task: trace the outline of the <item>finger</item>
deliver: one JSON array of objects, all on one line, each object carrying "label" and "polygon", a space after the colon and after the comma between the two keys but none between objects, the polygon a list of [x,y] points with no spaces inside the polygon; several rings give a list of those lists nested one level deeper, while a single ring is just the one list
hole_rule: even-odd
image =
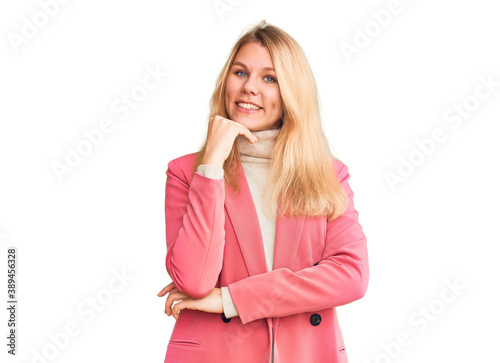
[{"label": "finger", "polygon": [[172,315],[176,320],[178,319],[181,312],[181,310],[182,310],[188,307],[189,300],[184,300],[180,302],[179,302],[173,306],[172,311]]},{"label": "finger", "polygon": [[241,131],[240,130],[239,134],[242,135],[247,138],[250,143],[256,143],[258,140],[258,138],[247,128],[241,124],[234,122],[240,127]]},{"label": "finger", "polygon": [[254,143],[258,142],[258,140],[256,136],[254,135],[249,131],[247,135],[246,133],[245,136],[250,141],[248,142]]},{"label": "finger", "polygon": [[165,311],[164,311],[167,316],[171,316],[172,314],[172,305],[174,302],[174,300],[167,300],[165,303]]},{"label": "finger", "polygon": [[171,316],[171,312],[172,314],[170,303],[169,305],[167,301],[165,304],[165,308],[164,312],[167,316]]},{"label": "finger", "polygon": [[172,314],[172,304],[176,301],[175,297],[176,296],[171,293],[170,293],[165,303],[165,314],[166,312],[167,316],[171,316]]},{"label": "finger", "polygon": [[165,295],[166,293],[172,289],[172,285],[174,283],[172,283],[170,284],[169,284],[162,289],[158,294],[157,292],[157,296],[161,296],[160,297]]},{"label": "finger", "polygon": [[176,288],[175,284],[176,283],[172,282],[171,283],[164,287],[157,295],[158,296],[163,296],[168,292],[174,288]]},{"label": "finger", "polygon": [[172,313],[172,304],[176,301],[183,300],[188,298],[190,297],[181,292],[170,292],[165,303],[165,309],[164,311],[169,317]]}]

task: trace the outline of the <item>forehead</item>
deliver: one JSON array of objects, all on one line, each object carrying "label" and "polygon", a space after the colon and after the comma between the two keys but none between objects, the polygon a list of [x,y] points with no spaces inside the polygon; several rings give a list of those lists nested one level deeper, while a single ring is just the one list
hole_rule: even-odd
[{"label": "forehead", "polygon": [[273,64],[270,53],[266,47],[258,43],[252,42],[247,43],[240,47],[234,59],[233,66],[234,64],[246,66],[250,68],[265,68],[273,71]]}]

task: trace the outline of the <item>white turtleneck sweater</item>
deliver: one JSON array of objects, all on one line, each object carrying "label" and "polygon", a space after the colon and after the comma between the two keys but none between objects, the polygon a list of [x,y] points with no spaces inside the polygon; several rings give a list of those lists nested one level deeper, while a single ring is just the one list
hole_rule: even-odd
[{"label": "white turtleneck sweater", "polygon": [[[267,170],[269,162],[269,157],[281,129],[270,129],[252,132],[259,141],[252,145],[244,136],[240,135],[236,137],[235,142],[238,146],[240,153],[240,159],[251,193],[257,213],[261,230],[267,266],[268,271],[272,271],[273,265],[275,234],[275,228],[276,218],[271,219],[267,218],[263,211],[262,195],[267,176]],[[224,313],[227,318],[238,316],[238,313],[230,295],[228,287],[221,287]],[[218,166],[209,164],[203,164],[198,167],[197,172],[206,177],[217,179],[222,179],[224,175],[224,169]]]}]

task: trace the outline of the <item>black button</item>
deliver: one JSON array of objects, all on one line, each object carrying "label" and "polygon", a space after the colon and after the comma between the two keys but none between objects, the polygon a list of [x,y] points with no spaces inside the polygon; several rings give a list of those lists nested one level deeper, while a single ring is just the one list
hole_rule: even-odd
[{"label": "black button", "polygon": [[222,320],[226,323],[229,323],[231,320],[231,318],[226,318],[226,317],[223,312],[221,315]]},{"label": "black button", "polygon": [[314,266],[317,266],[319,263],[319,261],[315,263]]},{"label": "black button", "polygon": [[313,314],[310,319],[310,323],[314,326],[318,326],[320,324],[321,320],[321,316],[318,314]]}]

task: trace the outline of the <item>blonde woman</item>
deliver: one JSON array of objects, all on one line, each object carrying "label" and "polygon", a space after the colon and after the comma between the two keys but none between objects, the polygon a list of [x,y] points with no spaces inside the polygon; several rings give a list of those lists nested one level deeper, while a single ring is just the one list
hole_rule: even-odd
[{"label": "blonde woman", "polygon": [[316,83],[304,53],[295,40],[281,29],[263,21],[247,31],[237,42],[219,76],[212,98],[206,141],[200,151],[174,159],[168,163],[165,203],[167,255],[166,268],[172,280],[157,296],[168,295],[164,313],[177,319],[167,349],[165,362],[174,363],[295,363],[348,362],[335,308],[362,298],[367,290],[369,272],[366,239],[353,204],[353,193],[348,183],[350,177],[346,165],[332,155],[321,124]]}]

